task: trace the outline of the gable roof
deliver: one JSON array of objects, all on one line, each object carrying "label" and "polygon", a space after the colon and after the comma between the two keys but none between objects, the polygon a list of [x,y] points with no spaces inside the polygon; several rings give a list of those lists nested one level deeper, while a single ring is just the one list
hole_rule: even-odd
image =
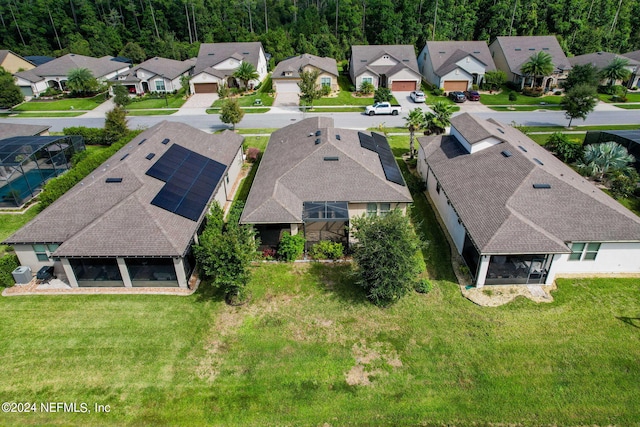
[{"label": "gable roof", "polygon": [[609,52],[596,52],[594,53],[586,54],[568,58],[572,66],[579,65],[592,64],[598,69],[602,69],[609,65],[616,58],[622,59],[628,61],[628,66],[635,68],[640,64],[640,62],[625,56]]},{"label": "gable roof", "polygon": [[[333,128],[333,119],[326,117],[312,117],[280,129],[273,133],[262,158],[241,218],[241,223],[302,223],[303,201],[382,202],[412,202],[408,188],[387,180],[378,153],[361,147],[358,130]],[[337,161],[328,161],[324,159],[338,157]]]},{"label": "gable roof", "polygon": [[[62,243],[53,256],[76,257],[99,256],[183,256],[204,217],[205,207],[197,220],[193,221],[150,203],[166,183],[147,174],[148,170],[173,146],[178,145],[222,164],[228,169],[241,146],[243,137],[232,132],[211,135],[181,123],[163,121],[142,133],[111,157],[102,165],[5,241],[12,244],[47,243]],[[108,183],[105,178],[122,178],[122,182]],[[148,153],[156,153],[152,159],[147,159]],[[168,137],[169,143],[161,143]]]},{"label": "gable roof", "polygon": [[[470,155],[452,135],[419,138],[419,142],[426,155],[427,162],[478,249],[484,254],[540,253],[569,253],[567,242],[578,241],[640,241],[640,219],[518,130],[491,119],[482,120],[465,113],[452,120],[452,127],[469,127],[484,121],[483,131],[504,141]],[[537,189],[532,184],[549,184],[551,188]],[[504,150],[510,151],[510,158],[500,154]]]},{"label": "gable roof", "polygon": [[486,42],[482,41],[428,41],[425,46],[435,74],[439,76],[443,76],[457,68],[456,62],[470,55],[485,65],[485,71],[495,71],[495,67],[494,62]]},{"label": "gable roof", "polygon": [[178,77],[188,71],[195,66],[195,59],[188,59],[184,61],[179,61],[171,59],[158,57],[155,57],[141,63],[127,71],[124,75],[129,76],[126,78],[136,78],[136,71],[141,69],[146,70],[156,75],[163,76],[167,79],[172,80]]},{"label": "gable roof", "polygon": [[70,70],[78,68],[85,68],[90,70],[95,78],[100,78],[108,74],[127,68],[127,64],[115,61],[110,56],[106,56],[99,58],[95,58],[77,54],[68,54],[45,63],[31,70],[16,73],[16,76],[21,77],[32,82],[42,80],[42,78],[50,76],[66,76]]},{"label": "gable roof", "polygon": [[[305,67],[309,65],[329,74],[338,76],[337,64],[335,59],[326,57],[321,57],[309,54],[304,54],[294,57],[288,58],[278,63],[272,74],[272,78],[276,79],[285,77],[292,78],[300,78],[300,71]],[[290,76],[284,76],[285,71],[291,71],[292,75]]]},{"label": "gable roof", "polygon": [[[353,45],[351,49],[351,67],[353,67],[354,76],[358,76],[367,69],[377,75],[387,74],[392,75],[404,68],[409,69],[420,76],[415,51],[413,45]],[[398,63],[394,66],[371,66],[370,63],[380,58],[385,54],[395,59]]]},{"label": "gable roof", "polygon": [[0,123],[0,140],[12,137],[19,136],[32,136],[39,135],[44,132],[48,130],[51,126],[45,125],[36,125],[9,123]]},{"label": "gable roof", "polygon": [[521,66],[528,61],[532,55],[540,51],[547,53],[552,56],[552,62],[556,70],[570,70],[571,64],[560,46],[556,36],[502,36],[497,38],[491,45],[498,44],[503,52],[510,70],[513,74],[521,75]]},{"label": "gable roof", "polygon": [[36,65],[31,61],[21,56],[10,50],[0,50],[0,63],[1,65],[10,54],[32,65],[32,67]]},{"label": "gable roof", "polygon": [[631,59],[636,61],[640,61],[640,50],[635,50],[637,51],[633,51],[622,54],[624,56]]},{"label": "gable roof", "polygon": [[217,76],[221,72],[216,70],[212,67],[230,58],[250,63],[257,69],[259,64],[260,54],[263,49],[261,42],[233,42],[229,43],[201,43],[193,74],[196,75],[204,71]]}]

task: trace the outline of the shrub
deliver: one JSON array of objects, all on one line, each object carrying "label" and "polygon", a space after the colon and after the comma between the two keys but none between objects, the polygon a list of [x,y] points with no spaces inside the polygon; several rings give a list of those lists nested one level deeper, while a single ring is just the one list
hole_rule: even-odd
[{"label": "shrub", "polygon": [[312,258],[316,260],[325,259],[329,259],[334,260],[338,259],[342,257],[344,253],[344,246],[339,242],[334,242],[327,240],[323,240],[316,244],[311,248],[310,254]]},{"label": "shrub", "polygon": [[78,135],[83,137],[85,144],[90,145],[100,145],[104,144],[104,130],[100,128],[93,128],[87,127],[80,126],[76,127],[67,127],[63,129],[63,135]]},{"label": "shrub", "polygon": [[262,258],[265,260],[271,260],[275,259],[276,255],[276,250],[272,248],[266,248],[262,250]]},{"label": "shrub", "polygon": [[558,96],[562,95],[562,91],[558,90],[554,92],[554,95]]},{"label": "shrub", "polygon": [[625,198],[633,195],[637,188],[637,184],[640,180],[640,177],[637,171],[633,168],[627,168],[626,170],[620,171],[616,171],[613,175],[610,182],[610,188],[612,195],[616,198]]},{"label": "shrub", "polygon": [[427,279],[426,278],[422,278],[415,283],[414,288],[416,292],[425,294],[430,292],[431,291],[433,287],[431,282]]},{"label": "shrub", "polygon": [[510,92],[508,97],[509,101],[513,102],[517,101],[517,96],[516,92],[512,92],[514,91]]},{"label": "shrub", "polygon": [[374,97],[374,101],[377,102],[390,102],[392,99],[392,95],[390,90],[391,89],[382,87],[375,91]]},{"label": "shrub", "polygon": [[638,90],[638,87],[637,86],[633,86],[631,89],[631,90],[636,91]]},{"label": "shrub", "polygon": [[435,96],[442,96],[444,93],[445,92],[441,89],[439,88],[435,88],[432,90],[432,94]]},{"label": "shrub", "polygon": [[472,90],[476,91],[479,90],[479,85],[477,84],[472,84]]},{"label": "shrub", "polygon": [[406,182],[409,189],[412,194],[423,193],[426,189],[426,185],[424,181],[419,177],[414,174],[406,174]]},{"label": "shrub", "polygon": [[259,149],[254,147],[251,147],[247,149],[246,160],[250,163],[254,163],[258,158],[260,154],[260,150]]},{"label": "shrub", "polygon": [[223,85],[219,87],[218,91],[218,95],[220,99],[226,99],[230,94],[230,89],[225,85]]},{"label": "shrub", "polygon": [[372,83],[367,81],[365,81],[361,83],[360,92],[363,94],[367,95],[373,93],[375,89]]},{"label": "shrub", "polygon": [[328,85],[323,85],[321,88],[321,92],[322,96],[326,96],[330,95],[332,91],[330,86]]},{"label": "shrub", "polygon": [[555,132],[547,139],[546,146],[548,149],[554,151],[558,157],[564,162],[571,163],[581,159],[583,152],[583,147],[581,143],[570,141],[566,135],[559,132]]},{"label": "shrub", "polygon": [[543,88],[539,87],[529,88],[531,87],[526,87],[522,89],[522,93],[526,96],[535,97],[541,97],[543,94]]},{"label": "shrub", "polygon": [[295,235],[285,232],[282,237],[277,250],[278,255],[283,261],[291,262],[299,258],[303,254],[305,246],[305,238],[299,234]]},{"label": "shrub", "polygon": [[12,272],[19,266],[19,262],[18,257],[14,254],[7,254],[0,258],[0,286],[9,287],[13,286],[15,282],[13,278]]}]

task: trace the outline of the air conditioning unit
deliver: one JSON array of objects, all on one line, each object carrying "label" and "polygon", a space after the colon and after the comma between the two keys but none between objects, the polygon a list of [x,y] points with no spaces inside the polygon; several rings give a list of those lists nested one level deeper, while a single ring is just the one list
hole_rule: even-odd
[{"label": "air conditioning unit", "polygon": [[32,271],[30,267],[26,266],[20,266],[13,270],[12,274],[16,284],[27,284],[31,282],[32,278]]}]

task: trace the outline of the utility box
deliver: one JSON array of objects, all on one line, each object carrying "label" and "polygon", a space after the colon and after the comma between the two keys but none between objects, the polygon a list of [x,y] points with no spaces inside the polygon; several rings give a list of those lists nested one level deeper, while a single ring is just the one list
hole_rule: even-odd
[{"label": "utility box", "polygon": [[31,282],[32,278],[32,271],[30,267],[26,266],[21,266],[13,270],[12,274],[16,284],[27,284]]}]

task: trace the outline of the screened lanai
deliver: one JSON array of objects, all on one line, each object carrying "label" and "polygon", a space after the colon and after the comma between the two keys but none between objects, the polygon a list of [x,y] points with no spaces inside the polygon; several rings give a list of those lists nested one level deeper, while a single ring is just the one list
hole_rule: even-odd
[{"label": "screened lanai", "polygon": [[71,158],[76,152],[85,150],[84,139],[79,136],[16,136],[0,140],[0,207],[12,207],[19,206],[38,194],[45,182],[69,169],[71,165]]}]

